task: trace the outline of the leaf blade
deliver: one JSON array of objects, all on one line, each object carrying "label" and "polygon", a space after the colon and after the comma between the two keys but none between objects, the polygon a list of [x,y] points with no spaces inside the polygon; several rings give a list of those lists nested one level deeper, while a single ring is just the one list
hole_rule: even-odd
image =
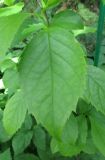
[{"label": "leaf blade", "polygon": [[[50,28],[47,32],[42,30],[38,35],[34,37],[32,41],[25,51],[21,60],[19,69],[21,80],[21,86],[23,90],[27,93],[27,102],[29,105],[29,111],[34,115],[38,122],[43,124],[51,134],[59,137],[66,122],[72,110],[75,110],[78,99],[81,95],[84,89],[85,81],[85,74],[86,72],[84,56],[82,49],[74,38],[72,34],[65,30],[60,29],[56,31],[54,28]],[[65,36],[60,33],[64,32]],[[74,55],[75,51],[77,54],[77,56]],[[71,95],[70,89],[73,91]],[[28,75],[27,79],[24,78]],[[78,49],[78,53],[77,51],[76,47]],[[79,86],[78,84],[79,81]],[[62,104],[61,102],[62,99]]]}]

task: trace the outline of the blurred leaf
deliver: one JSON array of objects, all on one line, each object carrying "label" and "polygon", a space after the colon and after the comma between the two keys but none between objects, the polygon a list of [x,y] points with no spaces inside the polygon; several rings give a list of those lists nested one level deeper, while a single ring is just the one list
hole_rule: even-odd
[{"label": "blurred leaf", "polygon": [[32,134],[33,135],[32,131],[22,132],[21,130],[13,137],[12,144],[15,155],[17,155],[23,152],[30,143],[32,138]]},{"label": "blurred leaf", "polygon": [[0,160],[12,160],[11,154],[9,149],[7,150],[2,153],[0,153]]},{"label": "blurred leaf", "polygon": [[21,154],[23,155],[16,156],[14,160],[40,160],[37,156],[30,154]]},{"label": "blurred leaf", "polygon": [[76,141],[78,137],[78,125],[77,120],[74,116],[72,113],[69,119],[66,123],[63,130],[62,135],[62,142],[70,144],[75,144]]},{"label": "blurred leaf", "polygon": [[16,1],[14,0],[4,0],[4,2],[5,4],[10,6],[11,5]]},{"label": "blurred leaf", "polygon": [[16,92],[16,91],[19,87],[19,74],[17,70],[15,69],[11,69],[13,68],[9,69],[8,69],[4,72],[3,81],[5,88],[8,89],[8,94],[11,95]]},{"label": "blurred leaf", "polygon": [[100,111],[105,114],[105,72],[102,70],[94,66],[90,65],[89,67],[88,65],[88,69],[87,84],[86,89],[84,93],[84,100],[88,102],[86,103],[90,103],[97,109],[95,110]]},{"label": "blurred leaf", "polygon": [[79,145],[83,144],[83,147],[86,143],[87,135],[87,129],[88,129],[86,117],[82,115],[81,115],[77,117],[78,123],[78,144],[81,144]]},{"label": "blurred leaf", "polygon": [[3,8],[0,8],[0,18],[3,17],[12,15],[20,12],[24,6],[24,3],[20,2],[21,3],[18,3],[12,6]]},{"label": "blurred leaf", "polygon": [[[3,112],[0,108],[0,143],[6,142],[7,141],[11,138],[6,132],[4,128],[2,120],[3,116]],[[1,159],[0,158],[0,160],[1,160]]]},{"label": "blurred leaf", "polygon": [[34,142],[35,146],[36,144],[36,147],[42,150],[46,151],[46,134],[44,130],[39,126],[35,126],[34,131],[34,140],[33,138]]},{"label": "blurred leaf", "polygon": [[29,14],[21,13],[17,14],[16,14],[4,17],[0,17],[0,55],[3,55],[4,56],[11,46],[12,43],[15,38],[16,40],[16,37],[15,36],[19,29],[22,24],[25,20],[26,19],[28,18]]},{"label": "blurred leaf", "polygon": [[95,145],[104,156],[105,156],[105,148],[104,150],[105,144],[105,116],[99,112],[95,112],[95,110],[92,111],[94,112],[92,112],[90,117],[91,125],[91,129],[93,141]]}]

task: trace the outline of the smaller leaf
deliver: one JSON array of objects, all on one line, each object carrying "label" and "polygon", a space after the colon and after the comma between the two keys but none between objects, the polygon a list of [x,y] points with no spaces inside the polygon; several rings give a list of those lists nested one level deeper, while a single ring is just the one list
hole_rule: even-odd
[{"label": "smaller leaf", "polygon": [[95,109],[91,114],[90,118],[91,124],[91,131],[92,133],[93,141],[95,145],[104,156],[105,156],[105,116],[99,112],[95,112]]},{"label": "smaller leaf", "polygon": [[13,4],[15,1],[16,0],[4,0],[4,3],[9,6]]},{"label": "smaller leaf", "polygon": [[57,142],[55,138],[52,138],[51,143],[51,150],[53,154],[59,152],[59,148]]},{"label": "smaller leaf", "polygon": [[32,126],[33,125],[31,116],[27,114],[24,122],[21,129],[25,131],[30,130],[31,130]]},{"label": "smaller leaf", "polygon": [[7,90],[8,88],[8,94],[11,95],[16,92],[16,91],[19,87],[19,78],[18,71],[15,69],[8,69],[4,72],[3,81],[4,85]]},{"label": "smaller leaf", "polygon": [[90,111],[92,107],[92,106],[85,101],[81,98],[80,98],[77,105],[77,113],[80,114],[88,114]]},{"label": "smaller leaf", "polygon": [[85,117],[86,116],[81,116],[83,115],[80,116],[76,119],[78,119],[78,129],[79,133],[78,138],[78,144],[80,144],[83,145],[81,144],[85,145],[86,144],[87,134],[87,121]]},{"label": "smaller leaf", "polygon": [[[47,0],[46,7],[47,6],[48,7],[52,7],[60,3],[61,2],[63,1],[61,0]],[[46,0],[45,0],[45,1],[46,1]]]},{"label": "smaller leaf", "polygon": [[15,63],[10,59],[6,59],[1,63],[0,68],[3,73],[6,69],[12,68],[16,68],[16,63]]},{"label": "smaller leaf", "polygon": [[32,154],[21,154],[23,155],[16,156],[14,160],[38,160],[40,159],[36,156]]},{"label": "smaller leaf", "polygon": [[46,26],[42,23],[37,23],[39,24],[33,24],[29,26],[27,27],[29,28],[24,29],[23,33],[22,34],[23,37],[26,37],[31,34],[36,32],[41,29],[45,27]]},{"label": "smaller leaf", "polygon": [[0,110],[0,143],[2,143],[7,141],[11,138],[10,137],[6,132],[4,128],[2,120],[3,116],[3,112],[4,111]]},{"label": "smaller leaf", "polygon": [[27,110],[27,104],[25,104],[25,101],[23,95],[21,91],[17,91],[19,92],[15,92],[17,93],[10,99],[9,100],[7,103],[6,107],[4,111],[3,121],[4,125],[5,128],[8,133],[8,134],[13,135],[21,126],[25,119],[26,114]]},{"label": "smaller leaf", "polygon": [[[15,39],[15,42],[17,38],[16,35],[18,32],[20,28],[24,22],[29,16],[29,14],[23,13],[17,13],[17,14],[1,17],[0,18],[0,36],[1,34],[0,39],[0,55],[2,55],[2,57],[5,56],[5,55],[9,50],[10,49],[12,44]],[[22,33],[22,30],[21,31]]]},{"label": "smaller leaf", "polygon": [[20,12],[24,6],[24,3],[20,2],[21,3],[18,3],[12,6],[3,8],[0,8],[0,17],[3,17],[12,15]]},{"label": "smaller leaf", "polygon": [[32,135],[33,135],[32,131],[23,132],[20,130],[21,131],[17,133],[13,138],[12,144],[15,155],[17,155],[23,152],[30,143],[31,139],[32,139]]},{"label": "smaller leaf", "polygon": [[45,132],[40,126],[36,126],[34,129],[34,137],[33,141],[34,139],[34,144],[35,144],[37,148],[45,151],[46,149],[46,136]]},{"label": "smaller leaf", "polygon": [[[59,151],[63,156],[67,156],[71,157],[75,155],[79,154],[82,149],[82,146],[80,145],[75,144],[63,143],[55,139],[53,141],[52,147],[51,145],[52,149],[51,147],[52,151],[57,152]],[[54,144],[56,147],[57,148],[54,148]]]},{"label": "smaller leaf", "polygon": [[105,113],[105,72],[102,70],[96,67],[90,65],[89,67],[88,65],[88,69],[87,84],[86,89],[84,93],[84,97],[83,97],[86,102],[87,100],[87,103],[91,103],[96,109],[97,111],[101,111],[104,115]]},{"label": "smaller leaf", "polygon": [[70,144],[75,144],[76,141],[78,136],[78,125],[77,120],[74,116],[72,113],[64,128],[62,134],[62,142]]},{"label": "smaller leaf", "polygon": [[84,28],[83,22],[80,16],[71,10],[68,9],[68,10],[63,11],[56,14],[53,18],[51,24],[54,26],[61,27],[59,28],[64,28],[69,30],[82,29]]},{"label": "smaller leaf", "polygon": [[102,155],[98,153],[96,154],[86,154],[82,153],[80,156],[80,160],[105,160],[105,157]]},{"label": "smaller leaf", "polygon": [[80,29],[76,30],[73,30],[74,35],[76,36],[90,33],[94,33],[98,30],[97,29],[96,27],[90,27],[84,26],[84,28],[79,30]]},{"label": "smaller leaf", "polygon": [[8,149],[2,153],[0,153],[0,160],[12,160],[11,154],[9,149]]},{"label": "smaller leaf", "polygon": [[87,139],[86,144],[83,149],[83,153],[84,152],[88,154],[96,154],[98,151],[96,147],[93,142],[92,136],[91,135],[91,131],[89,129],[88,134],[88,135]]}]

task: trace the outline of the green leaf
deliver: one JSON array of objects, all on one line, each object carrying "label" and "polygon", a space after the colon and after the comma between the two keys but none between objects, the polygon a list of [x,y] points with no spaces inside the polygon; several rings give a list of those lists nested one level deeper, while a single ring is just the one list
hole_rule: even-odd
[{"label": "green leaf", "polygon": [[95,154],[99,151],[98,150],[94,144],[93,141],[91,134],[91,130],[89,130],[88,133],[86,144],[83,149],[83,153],[84,152],[91,155],[91,154]]},{"label": "green leaf", "polygon": [[10,59],[6,59],[1,63],[0,67],[0,69],[3,73],[6,69],[15,68],[16,68],[16,63],[15,63]]},{"label": "green leaf", "polygon": [[90,111],[92,107],[92,106],[85,101],[81,98],[80,98],[77,105],[77,112],[79,115],[82,114],[88,114]]},{"label": "green leaf", "polygon": [[15,69],[8,69],[4,72],[3,81],[4,85],[7,90],[8,88],[8,94],[11,95],[16,92],[16,91],[19,87],[19,78],[18,71]]},{"label": "green leaf", "polygon": [[45,126],[50,133],[50,134],[55,136],[60,137],[63,128],[72,111],[75,111],[78,99],[83,93],[85,84],[86,65],[85,64],[84,53],[78,42],[75,40],[73,35],[69,31],[62,29],[49,28],[48,31],[41,31],[37,34],[34,37],[24,52],[20,62],[19,69],[21,81],[21,87],[24,92],[29,108],[28,107],[29,112],[33,114],[38,122]]},{"label": "green leaf", "polygon": [[3,116],[3,112],[4,111],[0,110],[0,143],[2,143],[7,141],[11,138],[10,137],[6,132],[4,128],[2,120]]},{"label": "green leaf", "polygon": [[4,2],[5,4],[10,6],[11,5],[16,1],[14,0],[4,0]]},{"label": "green leaf", "polygon": [[60,145],[59,143],[59,147],[60,153],[64,156],[70,156],[71,157],[79,154],[82,150],[82,146],[80,144],[80,146],[75,144],[75,145],[68,144],[62,143]]},{"label": "green leaf", "polygon": [[[78,154],[82,151],[82,146],[80,145],[75,144],[63,143],[55,139],[53,141],[52,151],[57,152],[58,152],[59,149],[59,152],[62,154],[60,155],[67,156],[71,157]],[[55,146],[57,148],[54,148],[54,144]]]},{"label": "green leaf", "polygon": [[56,153],[59,152],[59,148],[57,142],[55,138],[52,138],[50,146],[51,146],[51,150],[54,155]]},{"label": "green leaf", "polygon": [[45,27],[46,26],[42,23],[37,23],[39,24],[34,24],[30,25],[25,29],[24,30],[22,34],[24,38],[25,37],[26,37],[31,34],[36,32],[41,29]]},{"label": "green leaf", "polygon": [[84,29],[73,30],[74,35],[76,36],[90,33],[94,33],[98,30],[97,29],[96,27],[92,27],[88,26],[89,27],[85,26],[84,25]]},{"label": "green leaf", "polygon": [[105,4],[105,0],[102,0],[103,4]]},{"label": "green leaf", "polygon": [[31,116],[27,114],[24,122],[21,129],[25,131],[26,133],[27,130],[31,130],[32,128],[33,123],[32,120]]},{"label": "green leaf", "polygon": [[104,149],[105,145],[105,116],[99,112],[95,112],[95,110],[94,110],[91,115],[90,117],[91,125],[91,129],[93,140],[93,141],[95,145],[101,153],[105,156],[105,147]]},{"label": "green leaf", "polygon": [[0,8],[0,18],[3,17],[12,15],[20,12],[24,6],[24,3],[20,2],[21,3],[18,3],[12,6],[3,8]]},{"label": "green leaf", "polygon": [[62,134],[62,142],[71,144],[75,144],[76,141],[78,136],[78,125],[77,120],[72,113],[69,119],[64,127]]},{"label": "green leaf", "polygon": [[105,114],[105,72],[98,68],[93,66],[89,66],[88,69],[87,84],[87,86],[84,94],[84,98],[87,102],[92,104],[97,110],[98,111],[100,111]]},{"label": "green leaf", "polygon": [[38,125],[34,127],[33,142],[37,149],[37,152],[41,160],[47,160],[51,159],[52,155],[50,148],[49,142],[50,140],[50,136],[47,135],[49,134],[46,134],[45,130],[39,125]]},{"label": "green leaf", "polygon": [[85,117],[86,116],[81,115],[77,118],[78,122],[78,133],[79,131],[78,138],[78,144],[82,144],[85,145],[86,144],[87,136],[87,128],[88,130],[87,125],[87,121]]},{"label": "green leaf", "polygon": [[83,29],[84,25],[83,26],[83,22],[80,16],[76,13],[71,10],[67,9],[67,10],[57,13],[53,18],[51,24],[58,27],[63,28],[70,30],[81,29]]},{"label": "green leaf", "polygon": [[23,155],[16,156],[14,160],[38,160],[40,159],[36,156],[32,154],[21,154]]},{"label": "green leaf", "polygon": [[86,154],[82,153],[79,157],[80,157],[80,160],[105,160],[105,158],[102,154],[96,153],[98,154]]},{"label": "green leaf", "polygon": [[[47,1],[46,6],[49,7],[53,7],[55,5],[59,4],[59,3],[63,1],[61,0],[47,0]],[[46,1],[46,0],[45,0],[45,1]]]},{"label": "green leaf", "polygon": [[82,115],[78,117],[74,117],[73,114],[68,121],[64,128],[63,136],[63,140],[61,141],[57,141],[57,140],[53,138],[51,144],[51,149],[53,153],[55,153],[59,151],[62,155],[67,156],[72,156],[76,155],[80,153],[81,150],[82,152],[84,145],[85,147],[87,135],[87,124],[85,116],[82,116]]},{"label": "green leaf", "polygon": [[29,15],[24,13],[18,13],[20,14],[10,15],[12,16],[1,17],[0,20],[0,55],[5,55],[6,53],[9,49],[10,48],[13,41],[16,37],[15,36],[19,29],[22,24]]},{"label": "green leaf", "polygon": [[19,92],[15,92],[17,93],[10,99],[9,100],[7,103],[6,107],[4,111],[3,121],[4,125],[5,128],[8,133],[8,134],[13,135],[21,126],[25,119],[26,114],[27,110],[27,107],[28,109],[26,102],[25,104],[25,100],[21,91],[17,91]]},{"label": "green leaf", "polygon": [[33,135],[32,131],[22,132],[21,130],[13,137],[12,144],[15,155],[17,155],[23,152],[30,143],[31,139],[32,139],[32,135]]},{"label": "green leaf", "polygon": [[0,160],[12,160],[10,152],[10,150],[8,149],[2,153],[0,153]]},{"label": "green leaf", "polygon": [[40,126],[36,126],[34,129],[34,140],[33,138],[34,143],[37,148],[45,151],[46,149],[46,136],[45,132]]},{"label": "green leaf", "polygon": [[40,160],[47,160],[52,159],[53,156],[50,151],[50,148],[49,148],[47,149],[46,150],[46,151],[39,149],[37,149],[38,155],[40,158]]}]

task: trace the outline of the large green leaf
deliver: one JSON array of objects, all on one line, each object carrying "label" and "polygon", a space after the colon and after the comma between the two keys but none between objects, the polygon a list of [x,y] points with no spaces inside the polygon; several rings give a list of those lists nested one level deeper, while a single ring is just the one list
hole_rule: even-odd
[{"label": "large green leaf", "polygon": [[97,112],[93,111],[90,117],[91,125],[91,130],[94,143],[101,153],[105,156],[105,116],[99,112]]},{"label": "large green leaf", "polygon": [[28,16],[29,15],[24,13],[21,13],[17,14],[4,17],[1,17],[0,20],[0,55],[5,55],[6,53],[9,49],[10,48],[13,41],[16,37],[15,36],[19,29],[22,24]]},{"label": "large green leaf", "polygon": [[89,66],[88,69],[87,83],[87,87],[85,91],[84,97],[87,102],[92,104],[98,111],[100,111],[105,114],[105,72],[98,68],[93,66]]},{"label": "large green leaf", "polygon": [[52,20],[51,24],[58,27],[69,29],[69,30],[82,29],[84,28],[83,22],[80,16],[76,13],[71,10],[68,9],[68,10],[63,11],[55,15]]},{"label": "large green leaf", "polygon": [[20,92],[22,91],[18,91],[7,103],[6,108],[5,107],[3,119],[4,126],[7,132],[11,135],[15,133],[21,126],[24,121],[27,109],[27,105],[26,104],[22,93]]},{"label": "large green leaf", "polygon": [[84,57],[84,53],[78,42],[75,40],[73,35],[69,31],[62,29],[49,28],[47,31],[40,31],[33,39],[24,52],[21,60],[19,69],[20,73],[21,83],[22,90],[23,90],[29,107],[28,110],[36,117],[37,121],[42,123],[52,135],[60,136],[63,128],[71,112],[76,109],[76,106],[78,99],[82,94],[84,89],[86,68]]}]

